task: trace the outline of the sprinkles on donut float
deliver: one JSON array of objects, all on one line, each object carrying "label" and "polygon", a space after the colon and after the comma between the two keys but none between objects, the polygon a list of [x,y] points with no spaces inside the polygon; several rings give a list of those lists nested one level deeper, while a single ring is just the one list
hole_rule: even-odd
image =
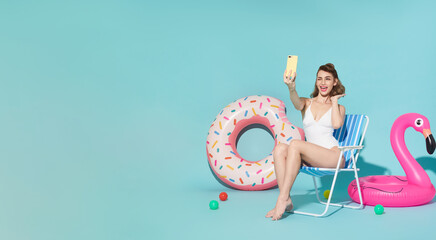
[{"label": "sprinkles on donut float", "polygon": [[256,95],[239,99],[228,105],[222,109],[212,124],[207,137],[206,148],[209,165],[214,175],[219,182],[229,187],[241,190],[263,190],[275,187],[277,183],[274,171],[274,165],[272,153],[267,156],[263,159],[254,162],[243,159],[238,153],[236,147],[239,139],[243,133],[252,128],[257,127],[267,130],[273,137],[275,141],[275,146],[281,143],[289,144],[292,139],[304,140],[304,133],[302,129],[294,125],[287,119],[285,105],[281,100],[272,97]]}]

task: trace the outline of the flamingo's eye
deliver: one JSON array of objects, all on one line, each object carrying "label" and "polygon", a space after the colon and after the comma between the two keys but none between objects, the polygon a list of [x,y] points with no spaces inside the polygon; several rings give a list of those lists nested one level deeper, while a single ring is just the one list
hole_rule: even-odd
[{"label": "flamingo's eye", "polygon": [[418,118],[415,120],[415,126],[417,127],[421,127],[422,126],[424,121],[422,120],[424,119]]}]

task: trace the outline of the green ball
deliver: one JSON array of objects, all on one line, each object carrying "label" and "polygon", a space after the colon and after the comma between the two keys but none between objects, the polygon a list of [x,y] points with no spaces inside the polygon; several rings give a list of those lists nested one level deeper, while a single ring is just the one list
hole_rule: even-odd
[{"label": "green ball", "polygon": [[328,199],[330,194],[330,190],[325,190],[323,194],[326,199]]},{"label": "green ball", "polygon": [[381,205],[379,204],[374,207],[374,212],[378,215],[380,215],[384,213],[384,207]]},{"label": "green ball", "polygon": [[213,201],[210,201],[209,205],[210,209],[214,210],[218,209],[219,203],[215,200],[211,200]]}]

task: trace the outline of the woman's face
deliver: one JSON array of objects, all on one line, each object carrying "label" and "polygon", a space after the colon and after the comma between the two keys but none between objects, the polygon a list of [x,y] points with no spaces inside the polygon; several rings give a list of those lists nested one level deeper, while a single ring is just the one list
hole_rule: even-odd
[{"label": "woman's face", "polygon": [[321,70],[320,70],[317,75],[316,85],[319,91],[319,94],[324,97],[326,97],[330,95],[330,93],[335,85],[337,84],[337,80],[335,79],[331,73]]}]

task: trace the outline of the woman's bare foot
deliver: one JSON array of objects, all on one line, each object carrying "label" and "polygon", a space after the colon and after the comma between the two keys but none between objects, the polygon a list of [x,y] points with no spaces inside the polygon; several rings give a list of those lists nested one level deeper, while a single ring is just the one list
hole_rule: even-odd
[{"label": "woman's bare foot", "polygon": [[286,199],[279,197],[276,204],[275,210],[272,217],[272,220],[276,220],[280,219],[285,211],[291,211],[293,207],[292,201],[290,197],[288,196]]},{"label": "woman's bare foot", "polygon": [[[293,209],[293,204],[291,200],[289,205],[288,203],[285,210],[287,212],[291,212]],[[276,209],[275,208],[271,210],[266,214],[265,218],[266,217],[267,218],[271,218],[273,216]],[[289,198],[290,200],[290,197]]]},{"label": "woman's bare foot", "polygon": [[294,206],[293,205],[292,201],[291,199],[290,204],[288,204],[285,210],[287,212],[291,212],[292,211]]},{"label": "woman's bare foot", "polygon": [[275,211],[275,207],[274,209],[270,210],[266,215],[265,217],[268,218],[272,217]]}]

